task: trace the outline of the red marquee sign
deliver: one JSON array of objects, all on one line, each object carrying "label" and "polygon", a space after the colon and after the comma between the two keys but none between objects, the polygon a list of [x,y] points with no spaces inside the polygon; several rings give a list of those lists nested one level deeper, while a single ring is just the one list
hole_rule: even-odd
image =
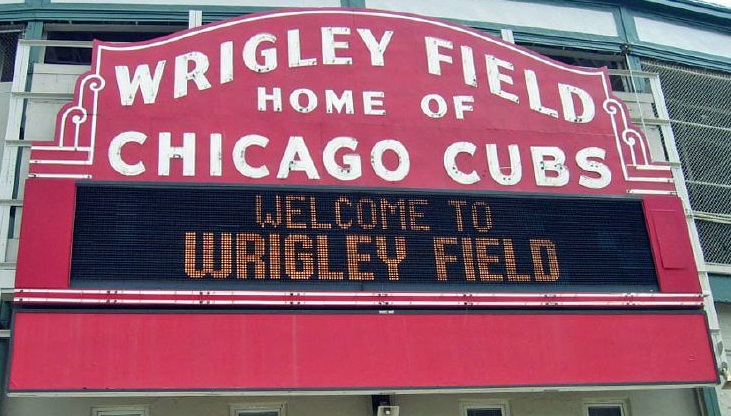
[{"label": "red marquee sign", "polygon": [[[470,292],[476,287],[448,287],[458,275],[467,283],[510,283],[499,291],[524,291],[534,281],[531,291],[594,292],[597,278],[617,287],[614,291],[692,293],[696,303],[699,290],[679,202],[675,196],[669,166],[650,161],[646,139],[629,122],[626,107],[612,95],[607,70],[568,66],[472,30],[414,16],[380,12],[337,9],[282,12],[235,19],[132,45],[96,42],[91,71],[78,78],[75,99],[58,114],[56,141],[33,145],[27,199],[54,197],[54,209],[41,202],[27,207],[18,288],[29,289],[81,287],[116,288],[132,274],[127,261],[149,254],[151,263],[142,265],[137,278],[147,277],[145,267],[168,272],[166,257],[181,267],[172,274],[184,280],[270,281],[262,285],[205,287],[209,289],[280,290],[285,286],[269,284],[283,276],[295,284],[284,289],[316,291],[319,286],[301,287],[301,280],[398,281],[401,267],[439,282],[436,292]],[[207,190],[182,189],[177,198],[148,190],[133,201],[120,190],[104,188],[110,181],[135,187],[156,183],[197,183],[249,186],[231,199],[251,201],[234,209]],[[553,215],[573,217],[575,209],[559,209],[549,195],[625,195],[627,203],[574,217],[583,230],[560,227]],[[549,196],[535,207],[520,205],[525,216],[509,216],[510,204],[501,215],[489,192],[514,191]],[[168,218],[186,217],[210,225],[197,228],[172,219],[163,227],[153,212],[163,210],[143,203],[168,200]],[[105,234],[106,249],[95,231],[104,225],[150,231],[147,235]],[[22,261],[40,252],[56,266],[37,274],[38,262]],[[633,225],[626,221],[632,205],[646,216]],[[418,286],[370,287],[371,291],[411,291]],[[612,250],[580,257],[581,245]],[[98,269],[96,259],[117,267],[117,273]],[[319,193],[304,195],[296,189],[316,186]],[[267,191],[273,184],[291,187],[280,191]],[[179,247],[171,253],[155,252],[166,246]],[[375,194],[352,194],[359,189],[377,190]],[[120,217],[137,218],[137,222],[117,223]],[[635,287],[615,285],[636,278]],[[86,194],[94,194],[99,206],[87,201]],[[239,212],[255,220],[246,226]],[[569,256],[583,271],[570,268]],[[580,210],[581,202],[563,203]],[[445,189],[455,197],[440,198]],[[390,236],[394,226],[404,233]]]},{"label": "red marquee sign", "polygon": [[147,42],[123,45],[99,42],[95,45],[91,72],[79,78],[74,101],[59,114],[55,143],[35,145],[32,160],[34,177],[68,177],[113,181],[156,181],[393,187],[605,194],[673,190],[669,166],[651,162],[647,141],[628,121],[627,109],[612,95],[607,71],[565,65],[473,30],[413,16],[371,11],[316,10],[267,14],[226,21]]},{"label": "red marquee sign", "polygon": [[[411,15],[364,10],[320,9],[249,15],[134,44],[94,43],[92,69],[78,78],[74,100],[59,112],[54,142],[34,143],[26,190],[14,301],[22,305],[185,306],[204,313],[151,312],[75,313],[51,310],[18,313],[14,351],[53,350],[46,358],[13,353],[10,391],[206,390],[211,387],[246,391],[457,388],[714,382],[715,368],[702,309],[703,301],[683,211],[668,165],[651,161],[647,139],[629,121],[628,110],[612,93],[607,70],[568,66],[468,28]],[[211,307],[358,308],[356,315],[323,312],[301,319],[299,314],[217,314]],[[158,345],[125,346],[138,332],[180,327],[212,329],[204,338],[185,331],[168,331]],[[211,347],[231,346],[234,356],[213,361],[180,347],[190,335]],[[115,377],[120,358],[142,369],[160,368],[154,376]],[[271,378],[227,363],[246,363],[258,356]],[[322,351],[349,351],[353,365],[332,361]],[[397,334],[393,342],[368,349],[384,328]],[[259,345],[238,337],[232,328],[251,328]],[[659,356],[653,345],[684,341],[684,348],[665,348]],[[421,361],[407,369],[403,346]],[[443,312],[481,308],[473,316]],[[443,363],[444,372],[422,371],[434,363]],[[519,315],[499,314],[501,308],[525,310]],[[396,376],[381,378],[381,368],[394,368]],[[426,315],[397,312],[402,308],[426,310]],[[267,365],[277,360],[283,367],[273,373]],[[566,373],[534,365],[549,362]],[[498,339],[484,327],[502,328]],[[531,353],[510,355],[528,344]],[[86,360],[100,350],[110,356]],[[515,372],[518,364],[538,372]],[[361,379],[362,367],[376,372]],[[58,347],[58,334],[70,337]],[[451,351],[448,359],[434,351]],[[547,344],[558,339],[565,348]]]},{"label": "red marquee sign", "polygon": [[[432,292],[485,292],[485,288],[450,286],[458,275],[464,283],[506,284],[498,291],[602,292],[623,281],[614,292],[692,293],[691,303],[698,302],[699,289],[679,201],[675,196],[669,166],[650,161],[647,140],[629,123],[626,107],[612,95],[607,70],[571,67],[469,29],[409,15],[339,9],[292,11],[239,18],[136,44],[95,43],[91,71],[79,77],[74,100],[59,112],[55,142],[33,145],[18,278],[19,289],[124,288],[158,270],[169,283],[157,287],[181,289],[174,279],[219,281],[215,287],[183,285],[182,289],[305,290],[307,297],[321,286],[301,286],[302,281],[340,281],[361,284],[364,279],[399,284],[406,268],[422,283],[438,283]],[[550,195],[624,195],[625,206],[615,201],[601,212],[598,203],[564,202],[561,209]],[[549,195],[534,205],[492,200],[495,190]],[[245,186],[226,197],[209,190],[194,190],[191,183]],[[165,186],[184,187],[174,196],[144,185],[176,182]],[[410,292],[421,287],[392,285],[385,288],[371,286],[371,291]],[[558,225],[559,217],[573,217],[584,229]],[[98,235],[106,227],[144,231]],[[103,184],[130,184],[132,193]],[[45,264],[29,259],[44,252]],[[280,277],[290,280],[290,287],[280,286]],[[146,263],[132,273],[131,263]],[[258,283],[236,287],[243,279]],[[178,266],[170,272],[166,258]],[[628,220],[633,209],[639,222]],[[347,284],[339,292],[354,292]],[[288,185],[273,192],[271,185]],[[42,202],[53,195],[53,205]]]}]

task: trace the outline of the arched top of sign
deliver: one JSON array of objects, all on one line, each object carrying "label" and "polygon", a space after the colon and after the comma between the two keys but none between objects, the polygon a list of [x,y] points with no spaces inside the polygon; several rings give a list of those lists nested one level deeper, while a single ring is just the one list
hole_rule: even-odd
[{"label": "arched top of sign", "polygon": [[464,34],[509,50],[540,62],[578,74],[599,76],[604,78],[604,71],[600,69],[571,66],[540,55],[534,52],[471,28],[411,14],[390,12],[374,10],[339,9],[300,10],[250,15],[231,19],[186,30],[157,39],[127,44],[99,42],[101,46],[97,51],[95,59],[99,59],[102,50],[139,50],[163,46],[190,38],[203,35],[209,32],[227,29],[252,22],[291,17],[297,17],[323,15],[366,16],[384,19],[400,20],[438,27]]},{"label": "arched top of sign", "polygon": [[412,15],[367,10],[319,9],[257,14],[207,25],[154,40],[131,44],[95,43],[92,70],[79,79],[74,100],[59,113],[55,142],[34,145],[31,174],[38,177],[70,177],[112,181],[157,181],[346,186],[608,194],[635,192],[665,193],[674,191],[669,166],[651,162],[646,138],[630,123],[626,107],[612,95],[606,70],[568,66],[466,27]]}]

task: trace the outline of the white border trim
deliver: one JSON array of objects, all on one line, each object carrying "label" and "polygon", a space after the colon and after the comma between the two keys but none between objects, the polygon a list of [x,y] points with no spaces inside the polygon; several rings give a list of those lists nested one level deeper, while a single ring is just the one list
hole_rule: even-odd
[{"label": "white border trim", "polygon": [[286,416],[287,412],[286,411],[287,407],[285,402],[261,402],[257,403],[234,403],[229,406],[230,410],[228,415],[233,416],[260,416],[261,413],[271,413],[276,412],[280,416]]},{"label": "white border trim", "polygon": [[620,408],[620,416],[631,416],[629,410],[628,400],[624,399],[598,399],[594,400],[588,399],[584,401],[583,409],[584,411],[584,416],[589,416],[589,408]]},{"label": "white border trim", "polygon": [[459,399],[459,416],[468,416],[468,410],[473,409],[488,409],[492,410],[496,409],[501,411],[501,416],[511,416],[511,414],[508,400],[494,399]]},{"label": "white border trim", "polygon": [[464,394],[481,393],[532,393],[555,392],[595,392],[640,390],[658,390],[694,388],[703,387],[717,387],[717,382],[707,384],[633,384],[619,385],[585,385],[527,387],[497,388],[493,387],[473,388],[467,388],[403,389],[326,390],[254,390],[250,391],[228,390],[199,391],[193,390],[167,391],[163,390],[157,391],[79,391],[7,392],[8,397],[221,397],[226,396],[249,397],[255,396],[274,397],[323,396],[353,396],[393,394],[451,394],[460,393]]},{"label": "white border trim", "polygon": [[77,304],[132,305],[229,306],[290,306],[307,307],[340,306],[390,308],[395,307],[505,307],[521,308],[544,307],[699,307],[704,303],[701,294],[651,293],[441,293],[418,292],[414,293],[398,292],[309,292],[235,291],[105,290],[46,289],[14,289],[14,302],[26,304]]},{"label": "white border trim", "polygon": [[128,416],[132,415],[139,416],[149,416],[149,408],[146,406],[130,406],[126,405],[124,406],[112,406],[96,407],[92,407],[91,412],[91,416]]}]

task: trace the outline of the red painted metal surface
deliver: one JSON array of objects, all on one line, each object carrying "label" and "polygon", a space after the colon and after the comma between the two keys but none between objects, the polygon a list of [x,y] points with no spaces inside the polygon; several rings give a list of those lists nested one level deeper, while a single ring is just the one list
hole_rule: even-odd
[{"label": "red painted metal surface", "polygon": [[[588,194],[623,194],[632,191],[672,192],[669,167],[648,160],[646,139],[626,120],[626,108],[612,97],[607,73],[600,69],[570,67],[470,29],[409,15],[337,9],[273,13],[235,19],[138,44],[125,45],[97,43],[91,71],[79,78],[74,101],[59,112],[56,142],[34,145],[18,265],[17,287],[29,289],[67,289],[73,225],[74,180],[89,180],[353,186]],[[700,293],[694,266],[688,262],[689,246],[677,197],[645,195],[661,289],[667,293]],[[383,140],[397,140],[409,156],[398,160],[393,150],[385,151],[381,176],[370,165],[372,147]],[[362,175],[345,180],[334,176],[331,169],[344,165],[347,157],[360,157]],[[327,94],[343,97],[344,90],[353,93],[353,111],[328,109]],[[352,148],[340,147],[326,167],[326,147],[335,137],[348,137],[358,143]],[[185,134],[196,143],[187,150],[169,150],[177,155],[160,156],[159,140],[169,133],[171,149],[183,146]],[[568,159],[550,168],[552,156],[535,159],[534,149],[556,148]],[[282,109],[276,112],[270,99],[259,102],[259,87],[272,95],[275,87],[281,89]],[[301,137],[302,146],[282,172],[278,172],[293,139]],[[385,180],[382,173],[408,161],[409,171],[400,179]],[[267,167],[268,173],[257,179],[240,171],[242,161],[254,168]],[[448,147],[463,141],[451,167],[444,165]],[[542,166],[548,179],[565,174],[566,183],[538,183]],[[145,142],[128,141],[116,147],[115,139],[132,132]],[[437,95],[448,101],[444,116],[427,115],[439,109]],[[476,182],[469,184],[454,176],[455,169],[465,175],[475,173]],[[363,99],[370,92],[378,92],[376,101],[368,112]],[[595,153],[580,166],[576,156],[588,149]],[[318,105],[304,92],[290,102],[291,91],[313,91]],[[267,142],[246,143],[245,135],[266,137]],[[487,161],[491,144],[497,149],[497,160]],[[579,120],[588,105],[594,108],[592,117]],[[336,58],[323,56],[328,45],[333,48]],[[513,156],[522,173],[517,180],[516,167],[510,167]],[[135,174],[120,171],[120,166],[138,170]],[[161,164],[169,163],[169,173],[161,173]],[[189,173],[183,173],[185,164],[194,161]],[[301,167],[311,157],[311,171]],[[309,102],[313,110],[298,111]],[[200,65],[198,77],[189,74]],[[489,163],[503,167],[490,170]],[[475,146],[469,154],[466,143]],[[458,101],[463,114],[457,114]]]},{"label": "red painted metal surface", "polygon": [[595,313],[419,314],[216,313],[200,314],[160,313],[88,313],[19,311],[15,317],[9,392],[39,391],[204,390],[219,390],[391,389],[547,386],[602,384],[716,383],[714,360],[703,314],[650,313],[636,314]]},{"label": "red painted metal surface", "polygon": [[697,270],[684,211],[681,202],[678,198],[670,196],[653,196],[644,196],[643,202],[645,210],[649,234],[653,250],[659,285],[662,292],[686,292],[701,293],[700,281],[692,276],[697,276]]},{"label": "red painted metal surface", "polygon": [[73,236],[73,224],[75,208],[75,181],[70,179],[58,180],[46,180],[35,178],[28,178],[25,187],[23,220],[20,237],[21,245],[18,256],[15,286],[25,288],[68,288]]},{"label": "red painted metal surface", "polygon": [[[16,281],[16,303],[27,305],[92,305],[97,309],[84,312],[18,310],[15,316],[9,390],[13,392],[180,390],[298,390],[397,389],[652,384],[715,384],[716,371],[685,222],[667,165],[650,161],[646,139],[629,122],[627,108],[613,97],[606,70],[569,67],[470,29],[420,17],[383,12],[323,9],[252,15],[178,33],[159,40],[130,45],[96,43],[92,70],[78,79],[74,101],[58,114],[56,141],[34,145],[27,184]],[[426,189],[606,195],[642,194],[661,293],[388,293],[125,290],[69,287],[76,180],[212,183]],[[117,312],[107,306],[180,305],[192,308],[187,313]],[[442,313],[477,308],[571,308],[569,313],[528,310],[512,313]],[[353,92],[353,112],[327,110],[327,93],[343,97],[344,91]],[[372,148],[397,141],[409,157],[397,158],[395,148],[385,151],[381,168],[372,163]],[[210,306],[301,308],[298,312],[223,312]],[[281,88],[282,109],[276,112],[270,99],[259,109],[258,88],[270,94]],[[301,313],[301,309],[320,307],[363,307],[361,313]],[[375,309],[432,308],[430,313],[376,314]],[[134,85],[147,72],[156,93]],[[361,175],[346,164],[345,156],[361,158]],[[170,134],[169,155],[161,158],[160,142]],[[353,146],[327,150],[338,136]],[[587,105],[595,107],[592,118],[572,117],[570,108],[583,117]],[[380,55],[372,42],[384,42],[389,31],[393,34]],[[437,96],[444,99],[446,114],[428,116],[439,108]],[[493,144],[498,154],[491,171],[487,158]],[[319,101],[311,111],[306,107],[310,91]],[[511,147],[522,173],[511,166]],[[591,312],[606,308],[623,309],[622,313]],[[186,133],[195,143],[183,150]],[[199,65],[203,75],[186,77]],[[394,173],[408,161],[404,176]],[[553,160],[551,154],[565,155],[565,161]],[[277,67],[263,65],[276,56]],[[246,53],[246,43],[261,41]]]}]

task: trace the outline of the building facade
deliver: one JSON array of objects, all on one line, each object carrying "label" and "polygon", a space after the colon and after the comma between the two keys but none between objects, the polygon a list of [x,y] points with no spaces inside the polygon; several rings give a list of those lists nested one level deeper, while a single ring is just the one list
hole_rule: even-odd
[{"label": "building facade", "polygon": [[0,411],[4,415],[308,415],[710,415],[731,414],[731,398],[722,388],[731,378],[723,337],[731,323],[731,254],[729,148],[731,133],[731,9],[690,1],[434,1],[408,2],[331,0],[258,2],[16,0],[0,2],[1,43],[0,121],[5,131],[0,170],[1,342],[5,384]]}]

